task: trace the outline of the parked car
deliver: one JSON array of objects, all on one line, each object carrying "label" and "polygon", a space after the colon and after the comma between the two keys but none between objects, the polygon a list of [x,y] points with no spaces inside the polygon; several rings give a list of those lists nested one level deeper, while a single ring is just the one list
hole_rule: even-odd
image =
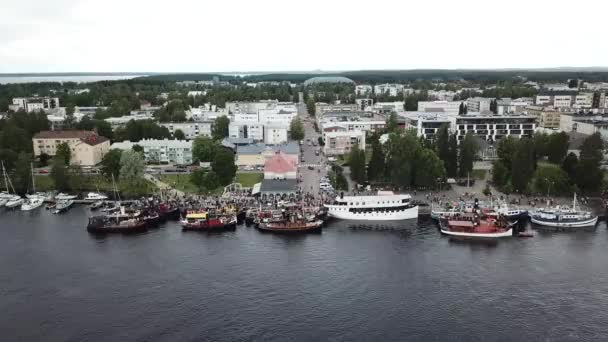
[{"label": "parked car", "polygon": [[308,166],[309,171],[310,170],[314,170],[314,167],[312,166]]},{"label": "parked car", "polygon": [[48,170],[44,169],[40,170],[37,172],[40,174],[48,174],[49,172]]}]

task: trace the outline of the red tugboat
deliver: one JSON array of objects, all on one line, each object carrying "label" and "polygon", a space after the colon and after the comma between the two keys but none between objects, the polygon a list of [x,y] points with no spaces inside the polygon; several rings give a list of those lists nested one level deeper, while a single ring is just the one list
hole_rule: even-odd
[{"label": "red tugboat", "polygon": [[500,218],[487,217],[483,217],[473,214],[465,215],[467,214],[450,217],[451,218],[443,218],[439,220],[440,229],[443,234],[457,237],[472,238],[496,238],[509,237],[513,236],[512,229],[509,224]]},{"label": "red tugboat", "polygon": [[236,216],[221,216],[211,217],[208,212],[192,211],[187,213],[186,217],[181,222],[183,232],[184,231],[214,231],[234,229],[236,228],[237,222]]},{"label": "red tugboat", "polygon": [[121,233],[125,234],[130,233],[138,233],[147,231],[147,224],[145,220],[138,218],[125,218],[117,216],[97,216],[95,217],[91,217],[87,226],[87,230],[91,233],[97,234],[116,233]]}]

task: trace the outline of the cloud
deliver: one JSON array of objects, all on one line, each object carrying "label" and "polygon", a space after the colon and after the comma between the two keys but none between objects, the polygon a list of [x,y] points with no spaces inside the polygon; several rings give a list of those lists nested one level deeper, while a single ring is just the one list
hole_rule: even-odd
[{"label": "cloud", "polygon": [[157,0],[79,0],[1,0],[3,5],[0,14],[0,72],[125,71],[234,71],[391,69],[592,66],[606,65],[605,58],[608,48],[603,42],[602,15],[608,8],[608,3],[587,0],[579,0],[575,5],[565,0],[548,1],[442,0],[421,2],[415,1],[311,0],[307,1],[249,0],[175,0],[170,2]]}]

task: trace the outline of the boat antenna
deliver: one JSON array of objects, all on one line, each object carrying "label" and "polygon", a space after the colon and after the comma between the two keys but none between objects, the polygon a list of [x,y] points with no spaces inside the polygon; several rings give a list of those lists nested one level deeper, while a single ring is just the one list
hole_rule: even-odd
[{"label": "boat antenna", "polygon": [[9,187],[7,180],[7,178],[6,171],[4,166],[3,161],[0,161],[1,167],[2,165],[2,170],[4,182],[6,189],[7,192],[10,192]]},{"label": "boat antenna", "polygon": [[574,193],[573,204],[573,211],[576,211],[576,192]]},{"label": "boat antenna", "polygon": [[112,175],[112,180],[113,188],[115,193],[115,197],[118,198],[118,201],[121,202],[120,195],[117,189],[115,182],[115,178],[113,172]]}]

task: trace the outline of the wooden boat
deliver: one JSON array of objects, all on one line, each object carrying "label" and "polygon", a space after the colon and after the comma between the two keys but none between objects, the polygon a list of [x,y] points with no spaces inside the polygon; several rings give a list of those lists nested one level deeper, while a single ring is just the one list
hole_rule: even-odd
[{"label": "wooden boat", "polygon": [[87,226],[87,232],[98,234],[115,233],[120,233],[124,234],[131,233],[138,233],[147,231],[147,225],[144,220],[137,218],[130,218],[122,220],[116,216],[98,216],[89,218],[89,222]]},{"label": "wooden boat", "polygon": [[183,232],[184,231],[214,231],[231,229],[235,229],[237,225],[236,215],[226,216],[218,216],[212,217],[208,212],[192,211],[187,213],[186,217],[181,222]]},{"label": "wooden boat", "polygon": [[180,216],[180,211],[179,207],[170,205],[170,204],[165,203],[161,203],[161,204],[157,206],[156,211],[159,215],[161,221],[174,220],[179,220]]},{"label": "wooden boat", "polygon": [[489,217],[480,217],[476,215],[462,215],[462,216],[440,219],[439,222],[441,233],[446,235],[467,238],[496,238],[509,237],[514,236],[510,225],[500,219]]},{"label": "wooden boat", "polygon": [[260,223],[257,228],[261,231],[267,232],[280,233],[307,233],[320,232],[322,228],[323,221],[321,220],[310,221],[304,220],[296,220],[294,221],[272,222],[264,223]]}]

